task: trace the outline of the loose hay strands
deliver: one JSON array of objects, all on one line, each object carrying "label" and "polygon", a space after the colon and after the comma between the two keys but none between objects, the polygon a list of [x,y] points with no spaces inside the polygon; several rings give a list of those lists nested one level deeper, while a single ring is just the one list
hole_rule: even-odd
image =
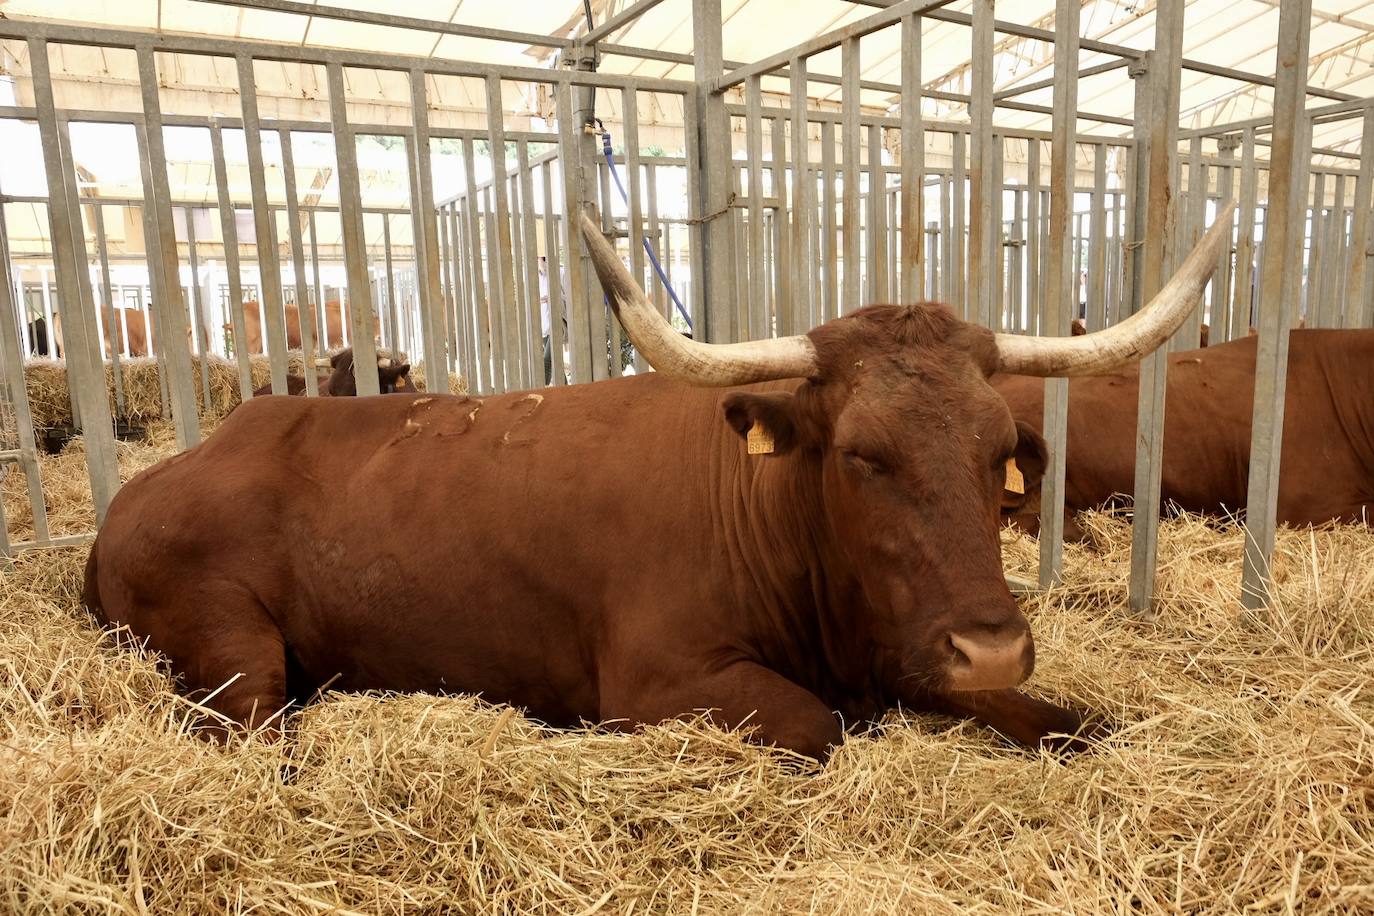
[{"label": "loose hay strands", "polygon": [[[473,698],[335,694],[291,717],[283,739],[252,738],[221,749],[190,736],[194,710],[176,696],[152,659],[99,633],[77,609],[84,550],[27,553],[0,580],[0,908],[9,911],[376,913],[424,912],[563,913],[687,912],[998,913],[1359,912],[1374,909],[1374,533],[1362,528],[1281,532],[1276,557],[1277,607],[1253,613],[1239,607],[1240,532],[1182,517],[1161,527],[1160,617],[1149,624],[1125,615],[1129,526],[1105,514],[1088,521],[1095,544],[1066,550],[1066,586],[1028,600],[1040,660],[1031,692],[1100,709],[1117,728],[1094,752],[1064,761],[1009,747],[982,727],[937,717],[893,715],[870,733],[850,738],[824,770],[691,720],[628,734],[551,730]],[[1006,534],[1009,567],[1033,569],[1035,543]]]}]

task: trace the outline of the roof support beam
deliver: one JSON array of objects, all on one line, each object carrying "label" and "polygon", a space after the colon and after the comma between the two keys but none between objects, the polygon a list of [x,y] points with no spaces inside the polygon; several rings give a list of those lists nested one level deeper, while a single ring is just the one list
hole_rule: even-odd
[{"label": "roof support beam", "polygon": [[580,44],[593,44],[610,35],[660,4],[664,0],[638,0],[576,40]]}]

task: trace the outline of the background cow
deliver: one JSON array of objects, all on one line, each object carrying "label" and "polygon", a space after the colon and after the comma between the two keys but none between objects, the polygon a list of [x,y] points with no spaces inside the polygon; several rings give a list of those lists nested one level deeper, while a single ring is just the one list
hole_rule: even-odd
[{"label": "background cow", "polygon": [[[344,328],[349,319],[349,313],[339,300],[332,300],[325,304],[325,329],[316,328],[316,346],[323,346],[326,340],[333,346],[344,341]],[[256,300],[243,303],[244,331],[249,354],[260,354],[264,352],[265,331],[262,313]],[[284,308],[288,349],[300,349],[302,345],[302,333],[299,307],[294,304],[286,304]],[[380,336],[380,322],[375,312],[372,317],[374,340]],[[227,322],[224,326],[228,339],[232,341],[232,325]],[[352,329],[349,324],[350,337]]]},{"label": "background cow", "polygon": [[[319,390],[320,396],[349,397],[358,396],[352,348],[347,348],[330,357],[316,361],[315,370],[330,369],[330,375],[320,383]],[[377,352],[377,365],[379,393],[386,394],[414,390],[409,378],[411,367],[403,358],[396,358],[386,349]],[[306,381],[304,377],[293,373],[287,376],[288,394],[295,396],[306,395]],[[254,397],[273,394],[269,383],[253,391]]]},{"label": "background cow", "polygon": [[1032,483],[1044,469],[1045,445],[1027,424],[1017,424],[987,379],[998,370],[1037,375],[1101,372],[1157,347],[1190,312],[1218,259],[1232,210],[1222,207],[1215,226],[1156,300],[1132,322],[1077,340],[1004,335],[961,321],[944,305],[870,306],[796,337],[720,346],[686,340],[666,323],[585,213],[581,226],[594,266],[626,331],[655,374],[490,397],[260,398],[247,403],[202,445],[142,472],[117,493],[88,560],[83,602],[101,620],[146,639],[211,707],[238,723],[256,727],[327,682],[340,688],[478,692],[560,726],[595,720],[648,724],[708,707],[724,726],[749,725],[760,739],[821,759],[842,739],[841,723],[865,723],[896,703],[978,718],[1031,746],[1080,727],[1079,715],[1016,691],[1035,665],[1029,626],[1004,582],[997,525],[1009,461]]},{"label": "background cow", "polygon": [[[1291,331],[1277,518],[1280,522],[1296,525],[1374,519],[1374,330],[1296,330]],[[1162,500],[1190,512],[1218,515],[1245,510],[1247,501],[1257,337],[1249,336],[1213,347],[1170,354],[1162,474]],[[1071,512],[1107,505],[1134,489],[1139,367],[1129,364],[1104,377],[1074,379],[1069,386],[1066,509]],[[1043,381],[1029,377],[997,376],[992,381],[1019,421],[1040,430],[1043,422]],[[1038,531],[1039,489],[1028,486],[1025,504],[1015,513],[1015,524],[1033,533]]]}]

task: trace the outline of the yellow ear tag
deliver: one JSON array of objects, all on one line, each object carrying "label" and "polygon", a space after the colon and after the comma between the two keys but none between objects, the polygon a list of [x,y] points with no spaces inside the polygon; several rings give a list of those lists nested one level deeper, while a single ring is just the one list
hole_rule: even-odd
[{"label": "yellow ear tag", "polygon": [[1006,462],[1006,476],[1004,485],[1004,489],[1009,492],[1019,495],[1024,495],[1025,491],[1024,477],[1016,464],[1015,458],[1008,458]]},{"label": "yellow ear tag", "polygon": [[775,442],[772,434],[758,422],[754,422],[747,434],[747,451],[749,455],[768,454],[773,453],[775,449]]}]

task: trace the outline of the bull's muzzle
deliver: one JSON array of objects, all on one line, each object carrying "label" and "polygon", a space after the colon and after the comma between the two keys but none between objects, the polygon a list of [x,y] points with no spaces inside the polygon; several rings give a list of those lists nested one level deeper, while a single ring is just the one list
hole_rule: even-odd
[{"label": "bull's muzzle", "polygon": [[948,689],[956,691],[979,691],[1009,689],[1018,685],[1029,677],[1034,667],[1034,646],[1027,626],[1022,620],[1004,625],[984,626],[948,634],[949,659],[946,666],[946,683]]}]

